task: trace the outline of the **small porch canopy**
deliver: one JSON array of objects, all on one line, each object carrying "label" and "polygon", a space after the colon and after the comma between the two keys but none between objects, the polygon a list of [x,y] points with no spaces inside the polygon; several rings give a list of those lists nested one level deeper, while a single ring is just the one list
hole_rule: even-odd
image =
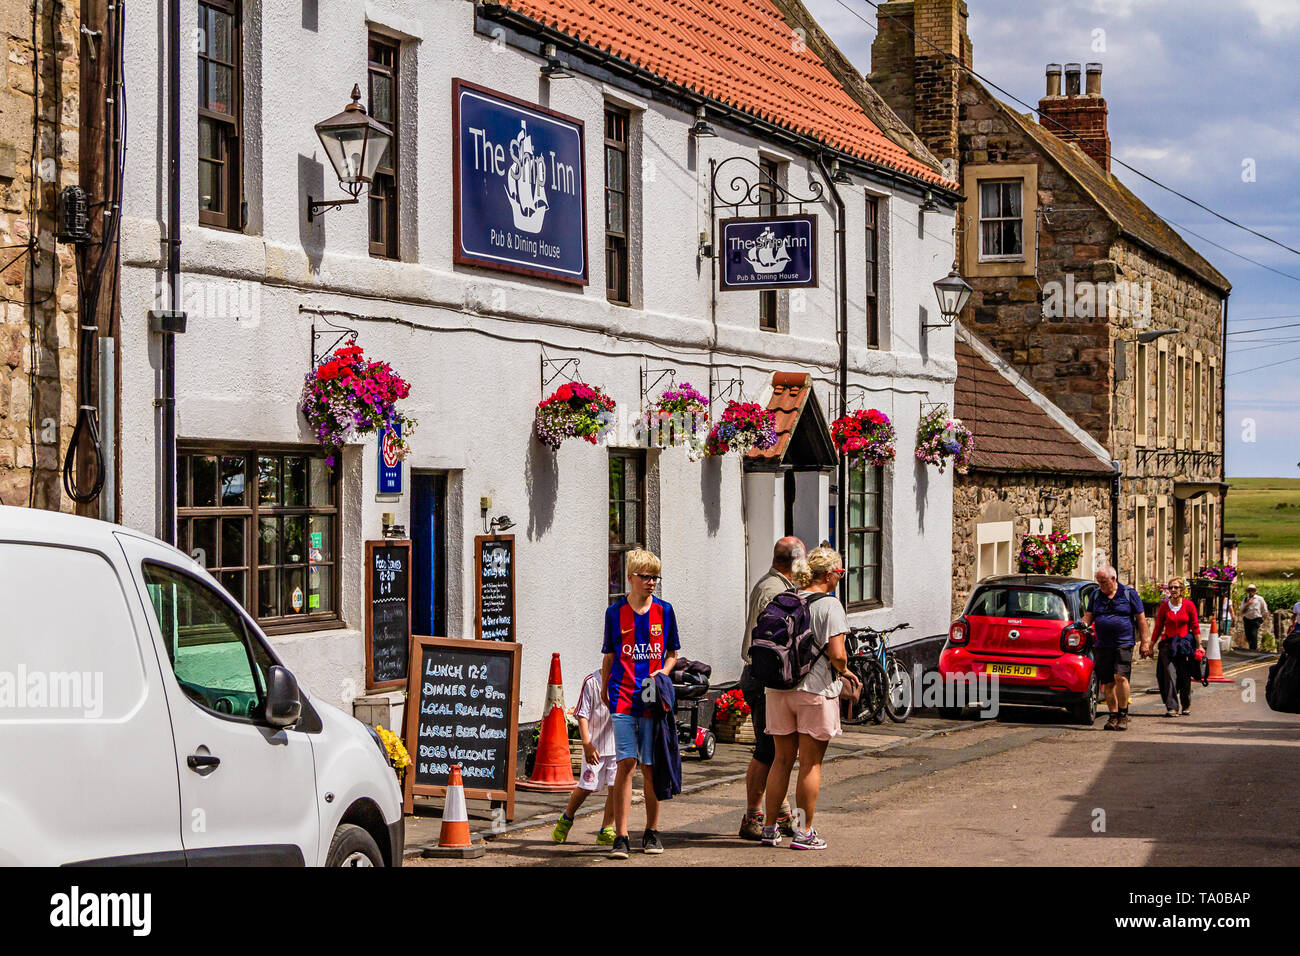
[{"label": "small porch canopy", "polygon": [[839,461],[826,420],[812,386],[811,374],[776,371],[773,375],[773,393],[766,408],[776,416],[777,443],[767,450],[750,449],[743,463],[745,472],[802,471],[834,471]]}]

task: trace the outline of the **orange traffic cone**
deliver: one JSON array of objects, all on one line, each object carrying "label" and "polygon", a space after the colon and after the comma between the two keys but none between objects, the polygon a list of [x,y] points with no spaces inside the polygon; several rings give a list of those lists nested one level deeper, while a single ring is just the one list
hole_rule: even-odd
[{"label": "orange traffic cone", "polygon": [[456,764],[451,766],[446,792],[438,846],[424,849],[423,856],[431,858],[446,857],[469,859],[481,857],[486,849],[482,841],[474,842],[470,833],[460,765]]},{"label": "orange traffic cone", "polygon": [[559,653],[553,653],[550,669],[544,714],[532,776],[528,779],[519,781],[517,785],[521,789],[553,792],[571,790],[577,785],[572,771],[564,706],[560,659]]},{"label": "orange traffic cone", "polygon": [[1208,642],[1207,659],[1209,664],[1208,677],[1209,682],[1228,683],[1235,683],[1232,679],[1226,678],[1223,673],[1222,661],[1218,636],[1217,621],[1212,619],[1210,623],[1210,633]]}]

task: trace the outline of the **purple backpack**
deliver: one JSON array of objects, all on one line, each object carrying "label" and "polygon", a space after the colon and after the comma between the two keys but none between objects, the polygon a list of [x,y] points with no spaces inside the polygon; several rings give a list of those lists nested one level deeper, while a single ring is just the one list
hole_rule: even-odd
[{"label": "purple backpack", "polygon": [[752,676],[766,688],[789,690],[795,688],[825,651],[826,645],[817,650],[810,612],[810,604],[830,594],[802,595],[792,589],[777,595],[761,613],[751,635],[750,664]]}]

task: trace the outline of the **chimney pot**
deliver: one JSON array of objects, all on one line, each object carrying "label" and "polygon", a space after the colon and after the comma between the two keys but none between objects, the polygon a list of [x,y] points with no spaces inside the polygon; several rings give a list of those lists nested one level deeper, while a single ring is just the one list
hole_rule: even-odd
[{"label": "chimney pot", "polygon": [[1049,63],[1046,68],[1046,96],[1053,97],[1061,95],[1061,74],[1062,68],[1060,64],[1056,63]]},{"label": "chimney pot", "polygon": [[1094,96],[1101,96],[1102,63],[1088,63],[1086,66],[1086,94]]},{"label": "chimney pot", "polygon": [[1067,63],[1065,66],[1065,95],[1071,97],[1080,95],[1081,90],[1081,67],[1079,63]]}]

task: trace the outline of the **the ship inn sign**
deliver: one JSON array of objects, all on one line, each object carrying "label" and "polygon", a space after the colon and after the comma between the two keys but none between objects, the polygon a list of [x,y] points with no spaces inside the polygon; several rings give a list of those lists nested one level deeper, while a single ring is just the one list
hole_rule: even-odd
[{"label": "the ship inn sign", "polygon": [[816,216],[811,213],[800,216],[764,216],[757,219],[725,219],[721,221],[723,266],[720,287],[724,292],[746,289],[813,289],[816,285]]},{"label": "the ship inn sign", "polygon": [[810,288],[818,286],[817,263],[817,216],[813,214],[723,219],[720,223],[722,268],[720,272],[720,291],[790,288]]},{"label": "the ship inn sign", "polygon": [[453,80],[454,180],[454,262],[580,285],[587,285],[586,212],[584,152],[584,126],[581,120],[534,106],[517,99],[457,79]]}]

